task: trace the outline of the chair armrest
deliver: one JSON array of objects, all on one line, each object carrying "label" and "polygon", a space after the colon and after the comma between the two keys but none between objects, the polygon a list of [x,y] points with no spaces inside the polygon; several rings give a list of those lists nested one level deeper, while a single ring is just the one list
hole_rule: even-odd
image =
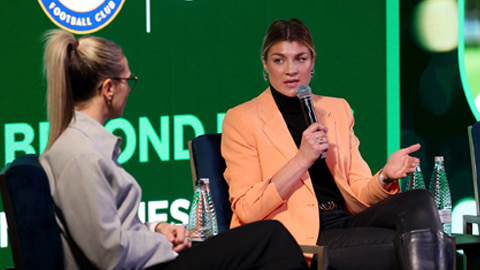
[{"label": "chair armrest", "polygon": [[300,245],[300,247],[303,253],[311,253],[317,255],[317,269],[319,270],[323,270],[327,269],[328,263],[328,258],[327,254],[329,249],[325,246],[319,246],[315,245],[315,246],[304,245]]},{"label": "chair armrest", "polygon": [[472,234],[472,224],[476,224],[480,226],[480,216],[466,215],[464,215],[463,218],[463,230],[464,234]]}]

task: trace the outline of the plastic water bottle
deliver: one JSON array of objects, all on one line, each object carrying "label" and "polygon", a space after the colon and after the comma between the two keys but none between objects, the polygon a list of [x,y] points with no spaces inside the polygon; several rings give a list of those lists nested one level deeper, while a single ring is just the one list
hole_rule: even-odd
[{"label": "plastic water bottle", "polygon": [[427,189],[426,188],[423,176],[420,165],[420,163],[421,162],[417,163],[414,171],[409,176],[407,188],[407,190],[423,189]]},{"label": "plastic water bottle", "polygon": [[215,208],[214,205],[211,194],[209,184],[209,178],[201,178],[205,184],[206,190],[206,196],[208,204],[208,206],[212,219],[212,223],[211,221],[212,227],[212,233],[214,236],[218,234],[218,226]]},{"label": "plastic water bottle", "polygon": [[212,223],[213,223],[212,213],[210,209],[209,204],[207,197],[207,187],[204,179],[200,179],[196,181],[194,196],[189,216],[189,221],[187,227],[188,231],[189,230],[192,241],[203,241],[208,238],[214,235]]},{"label": "plastic water bottle", "polygon": [[444,166],[444,160],[443,156],[436,156],[434,160],[435,162],[434,168],[430,184],[430,190],[434,197],[435,201],[444,230],[447,234],[451,234],[452,218],[451,211],[452,213],[452,203],[451,194]]}]

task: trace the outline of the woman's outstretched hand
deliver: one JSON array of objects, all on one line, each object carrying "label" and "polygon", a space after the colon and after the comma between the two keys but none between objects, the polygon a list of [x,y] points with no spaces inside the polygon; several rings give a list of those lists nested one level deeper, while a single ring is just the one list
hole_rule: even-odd
[{"label": "woman's outstretched hand", "polygon": [[383,174],[384,178],[389,179],[400,179],[406,177],[407,174],[413,172],[417,163],[420,162],[418,158],[408,155],[419,150],[421,146],[417,143],[408,147],[400,149],[392,153],[383,169]]}]

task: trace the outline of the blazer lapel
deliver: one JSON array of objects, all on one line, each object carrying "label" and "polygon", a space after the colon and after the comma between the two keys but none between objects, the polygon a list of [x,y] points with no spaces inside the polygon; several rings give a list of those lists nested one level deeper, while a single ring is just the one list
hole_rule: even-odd
[{"label": "blazer lapel", "polygon": [[313,101],[318,122],[324,126],[328,127],[329,131],[327,133],[327,140],[329,145],[329,149],[326,153],[326,160],[327,166],[334,177],[339,174],[335,170],[338,170],[339,159],[338,144],[338,134],[336,125],[336,121],[331,113],[332,108],[329,108],[328,104],[326,104],[322,101],[322,97],[317,95],[312,95],[312,101]]},{"label": "blazer lapel", "polygon": [[294,157],[298,150],[285,122],[272,96],[270,88],[268,88],[259,96],[258,113],[259,117],[264,121],[265,125],[263,130],[265,135],[271,142],[274,147],[284,156],[287,161]]},{"label": "blazer lapel", "polygon": [[[272,96],[270,88],[269,88],[259,96],[259,104],[258,106],[260,118],[266,123],[263,130],[265,135],[270,141],[273,146],[281,153],[287,162],[297,154],[298,149],[289,131],[285,121]],[[310,191],[314,195],[315,193],[308,171],[300,178],[303,183]]]}]

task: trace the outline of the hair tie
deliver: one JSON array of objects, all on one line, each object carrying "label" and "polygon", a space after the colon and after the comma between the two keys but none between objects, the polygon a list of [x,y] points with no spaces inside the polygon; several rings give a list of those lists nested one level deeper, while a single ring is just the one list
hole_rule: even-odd
[{"label": "hair tie", "polygon": [[73,50],[77,49],[79,45],[79,41],[77,40],[74,41],[76,42],[73,42],[71,46],[72,46],[72,50]]}]

